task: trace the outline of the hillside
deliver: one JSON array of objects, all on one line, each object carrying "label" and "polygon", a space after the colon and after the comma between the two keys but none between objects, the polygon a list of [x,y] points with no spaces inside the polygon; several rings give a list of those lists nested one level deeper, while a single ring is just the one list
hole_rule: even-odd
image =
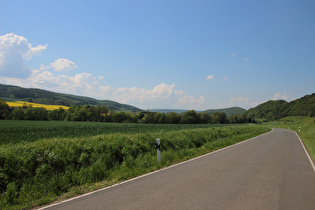
[{"label": "hillside", "polygon": [[[228,116],[234,115],[235,114],[237,115],[245,113],[246,111],[245,109],[238,107],[230,107],[232,108],[218,109],[210,109],[203,111],[195,111],[198,112],[207,112],[211,114],[217,112],[223,112]],[[170,112],[174,112],[178,114],[188,111],[190,110],[174,109],[150,109],[149,111],[153,112],[164,113]]]},{"label": "hillside", "polygon": [[39,89],[31,88],[22,88],[17,86],[7,85],[0,84],[0,98],[6,101],[25,101],[43,104],[52,105],[61,105],[65,106],[78,105],[103,105],[113,110],[118,111],[138,112],[143,111],[136,107],[130,105],[122,104],[113,101],[107,100],[98,100],[93,98],[87,97],[78,96],[69,94],[63,94]]},{"label": "hillside", "polygon": [[235,115],[239,115],[245,113],[246,111],[245,109],[238,107],[230,107],[232,108],[218,109],[212,109],[206,110],[203,112],[207,112],[211,114],[217,112],[223,112],[228,116]]},{"label": "hillside", "polygon": [[[148,111],[152,112],[163,113],[173,112],[179,114],[190,110],[178,109],[151,109]],[[195,112],[199,112],[201,111],[197,111]]]},{"label": "hillside", "polygon": [[283,100],[279,100],[275,101],[271,100],[257,106],[257,107],[250,109],[246,112],[247,116],[250,116],[256,118],[264,118],[270,120],[280,119],[280,118],[288,116],[305,116],[314,117],[315,115],[315,93],[314,93],[310,95],[307,95],[299,99],[289,102]]}]

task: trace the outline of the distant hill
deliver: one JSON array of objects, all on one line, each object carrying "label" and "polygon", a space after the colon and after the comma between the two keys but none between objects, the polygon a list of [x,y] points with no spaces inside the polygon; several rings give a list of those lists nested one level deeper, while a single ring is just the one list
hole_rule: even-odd
[{"label": "distant hill", "polygon": [[[147,111],[153,112],[164,113],[173,112],[179,114],[187,111],[189,110],[179,109],[150,109]],[[197,111],[195,112],[199,112],[201,111]]]},{"label": "distant hill", "polygon": [[93,98],[87,97],[78,96],[69,94],[63,94],[39,89],[31,88],[22,88],[17,86],[7,85],[0,84],[0,99],[4,99],[6,101],[25,101],[43,104],[50,105],[62,105],[66,106],[77,105],[103,105],[115,111],[139,112],[144,111],[136,107],[130,105],[122,104],[113,101],[107,100],[98,100]]},{"label": "distant hill", "polygon": [[217,112],[223,112],[228,116],[234,115],[238,115],[242,114],[246,112],[246,109],[245,109],[238,107],[230,107],[232,108],[218,109],[210,109],[203,111],[205,112],[209,112],[211,114]]},{"label": "distant hill", "polygon": [[315,115],[315,93],[314,93],[310,95],[307,95],[299,99],[289,102],[282,100],[271,100],[259,105],[254,108],[250,109],[246,112],[247,116],[250,116],[256,118],[264,118],[269,120],[273,120],[288,116],[307,116],[314,117]]},{"label": "distant hill", "polygon": [[[211,109],[203,111],[195,111],[198,112],[209,112],[211,114],[217,112],[223,112],[228,116],[230,116],[234,114],[241,114],[246,112],[246,110],[242,108],[238,107],[231,107],[233,108],[217,109]],[[151,112],[157,112],[161,113],[174,112],[179,114],[190,110],[174,109],[150,109]]]}]

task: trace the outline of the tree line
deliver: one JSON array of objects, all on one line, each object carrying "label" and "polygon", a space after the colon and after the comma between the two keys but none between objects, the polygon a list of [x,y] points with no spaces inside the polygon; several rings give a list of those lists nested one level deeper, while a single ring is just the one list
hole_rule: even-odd
[{"label": "tree line", "polygon": [[187,111],[180,114],[174,112],[162,113],[143,111],[137,114],[123,111],[113,111],[105,106],[75,105],[71,106],[68,110],[61,108],[55,110],[49,111],[44,108],[32,107],[33,106],[13,107],[9,107],[5,101],[0,101],[0,119],[15,120],[43,120],[66,121],[79,121],[102,122],[132,123],[161,124],[214,124],[237,123],[254,123],[253,119],[247,117],[246,114],[228,116],[223,112],[216,112],[211,114],[207,112],[198,113],[194,110]]}]

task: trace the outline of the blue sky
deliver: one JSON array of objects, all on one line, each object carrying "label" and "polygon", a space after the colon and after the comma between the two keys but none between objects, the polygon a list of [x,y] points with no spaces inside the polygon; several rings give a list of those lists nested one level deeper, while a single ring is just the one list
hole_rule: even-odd
[{"label": "blue sky", "polygon": [[240,1],[210,0],[161,0],[157,1],[131,0],[108,1],[36,0],[21,1],[11,0],[0,0],[0,83],[43,89],[59,92],[93,97],[99,99],[106,99],[128,104],[144,109],[163,108],[200,110],[238,106],[248,109],[268,100],[282,99],[290,101],[315,92],[315,1],[309,0],[294,1],[288,0]]}]

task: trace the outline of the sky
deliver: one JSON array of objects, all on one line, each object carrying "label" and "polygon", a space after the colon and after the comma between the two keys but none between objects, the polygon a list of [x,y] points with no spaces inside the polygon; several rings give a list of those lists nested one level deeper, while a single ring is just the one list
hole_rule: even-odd
[{"label": "sky", "polygon": [[269,100],[281,100],[291,101],[315,92],[315,0],[266,0],[262,1],[242,0],[99,0],[0,0],[0,83],[28,88],[37,88],[62,93],[66,93],[129,104],[142,109],[187,109],[202,110],[232,107],[236,106],[249,109]]}]

